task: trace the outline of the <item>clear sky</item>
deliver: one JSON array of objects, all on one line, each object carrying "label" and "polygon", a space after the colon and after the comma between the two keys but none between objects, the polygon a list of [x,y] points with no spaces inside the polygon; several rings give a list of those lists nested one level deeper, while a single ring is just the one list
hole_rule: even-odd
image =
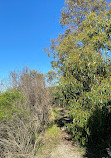
[{"label": "clear sky", "polygon": [[0,0],[0,80],[8,76],[9,72],[15,70],[21,69],[25,66],[28,66],[29,68],[38,70],[43,73],[47,72],[51,69],[50,60],[46,55],[44,52],[44,48],[50,46],[50,42],[52,38],[58,37],[58,33],[62,32],[62,28],[60,24],[59,25],[59,20],[61,12],[60,11],[63,6],[64,6],[64,1],[66,0]]},{"label": "clear sky", "polygon": [[7,77],[10,71],[21,69],[25,66],[27,66],[32,69],[40,70],[40,72],[44,73],[49,72],[47,71],[51,69],[50,61],[49,59],[44,52],[44,48],[50,46],[50,42],[53,37],[57,37],[58,33],[62,32],[62,29],[60,23],[59,25],[59,20],[61,12],[60,11],[61,9],[64,5],[64,0],[0,0],[0,79]]}]

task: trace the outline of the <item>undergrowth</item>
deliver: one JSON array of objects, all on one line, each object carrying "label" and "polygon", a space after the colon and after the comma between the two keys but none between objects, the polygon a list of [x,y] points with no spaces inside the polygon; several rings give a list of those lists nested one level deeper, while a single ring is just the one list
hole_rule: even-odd
[{"label": "undergrowth", "polygon": [[54,125],[49,126],[46,130],[45,134],[42,136],[43,138],[40,144],[38,149],[37,154],[39,157],[40,158],[42,154],[42,157],[46,158],[46,157],[48,158],[53,149],[54,148],[60,143],[61,137],[61,132],[59,126],[58,128],[56,124],[52,124]]}]

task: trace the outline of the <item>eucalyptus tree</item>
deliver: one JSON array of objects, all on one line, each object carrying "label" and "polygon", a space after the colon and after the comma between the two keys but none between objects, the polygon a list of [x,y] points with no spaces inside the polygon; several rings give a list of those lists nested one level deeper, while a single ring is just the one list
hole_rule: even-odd
[{"label": "eucalyptus tree", "polygon": [[[84,145],[86,143],[89,141],[92,130],[91,125],[91,116],[94,116],[94,112],[98,114],[98,124],[93,123],[93,127],[98,135],[97,136],[101,133],[100,127],[104,128],[105,130],[103,135],[104,144],[102,144],[104,150],[107,146],[106,139],[105,135],[108,135],[108,129],[110,129],[109,125],[101,122],[102,121],[107,120],[106,115],[109,117],[110,113],[111,93],[111,66],[110,57],[108,56],[111,51],[111,8],[107,1],[101,0],[95,0],[97,1],[89,0],[65,0],[65,6],[62,10],[61,18],[60,22],[66,29],[64,33],[59,35],[57,39],[53,40],[50,48],[48,52],[49,56],[52,60],[51,64],[53,69],[57,74],[58,78],[59,87],[61,87],[62,99],[64,103],[69,109],[69,117],[74,121],[68,125],[68,129],[72,134],[75,140],[77,140]],[[105,129],[105,124],[108,127]],[[99,112],[96,110],[99,109]],[[111,123],[109,120],[109,124]],[[102,110],[105,109],[106,111]],[[101,119],[104,118],[104,120]]]}]

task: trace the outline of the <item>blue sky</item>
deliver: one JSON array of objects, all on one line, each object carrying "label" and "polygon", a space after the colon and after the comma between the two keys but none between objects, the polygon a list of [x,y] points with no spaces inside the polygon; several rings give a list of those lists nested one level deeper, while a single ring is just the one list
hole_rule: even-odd
[{"label": "blue sky", "polygon": [[46,55],[44,52],[44,48],[50,46],[50,42],[53,37],[57,37],[58,33],[62,32],[62,29],[60,24],[59,23],[60,14],[60,10],[64,5],[64,0],[31,0],[0,0],[0,69],[0,79],[7,77],[10,71],[21,69],[25,66],[28,66],[29,68],[38,70],[43,73],[45,73],[49,70],[51,69],[50,60]]},{"label": "blue sky", "polygon": [[49,72],[47,71],[51,69],[50,59],[46,55],[44,51],[44,47],[49,47],[51,39],[57,37],[59,32],[63,32],[61,25],[59,24],[59,20],[61,12],[60,11],[63,6],[64,6],[64,1],[66,0],[0,0],[0,80],[7,77],[10,71],[21,69],[25,66],[28,66],[29,68],[38,70],[43,73]]}]

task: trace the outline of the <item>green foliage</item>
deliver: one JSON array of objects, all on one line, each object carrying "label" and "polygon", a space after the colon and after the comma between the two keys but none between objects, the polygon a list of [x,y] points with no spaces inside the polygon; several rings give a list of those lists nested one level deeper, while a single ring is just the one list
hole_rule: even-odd
[{"label": "green foliage", "polygon": [[23,114],[23,109],[20,109],[20,108],[19,104],[23,104],[24,100],[23,94],[18,90],[7,90],[7,91],[1,94],[0,97],[0,120],[9,119],[13,116],[14,113]]},{"label": "green foliage", "polygon": [[[96,110],[97,109],[98,109],[104,113],[104,105],[108,111],[108,115],[110,112],[110,106],[107,104],[111,103],[110,98],[111,88],[110,83],[110,79],[111,73],[110,75],[111,65],[107,55],[105,60],[101,54],[101,50],[103,51],[110,50],[110,41],[111,39],[107,30],[109,30],[111,25],[111,20],[108,20],[107,13],[108,12],[105,13],[100,15],[94,14],[96,13],[91,13],[87,16],[85,21],[82,23],[81,27],[83,27],[83,32],[78,35],[77,40],[80,37],[82,44],[78,47],[80,48],[75,50],[78,52],[73,56],[71,53],[72,60],[73,61],[69,60],[70,66],[71,71],[67,73],[69,73],[67,76],[66,81],[68,84],[67,89],[68,89],[71,78],[70,76],[73,76],[72,78],[72,83],[76,82],[74,90],[75,89],[79,91],[80,92],[75,93],[75,92],[72,93],[76,94],[76,98],[70,99],[69,100],[70,112],[69,117],[73,118],[73,123],[68,125],[68,129],[73,135],[75,140],[79,141],[82,145],[85,145],[88,141],[89,143],[89,138],[92,133],[91,127],[89,130],[89,126],[90,128],[92,124],[92,122],[88,120],[90,119]],[[100,120],[102,120],[103,115],[98,115],[101,113],[97,113],[99,118],[97,122],[93,123],[93,128],[99,127],[102,123],[102,127],[98,129],[99,133],[98,135],[95,135],[97,139],[99,139],[99,135],[101,131],[101,128],[104,128],[104,122],[101,123]],[[104,142],[106,141],[105,136],[106,135],[102,135],[103,137]],[[74,70],[73,75],[70,73],[71,72]],[[70,94],[71,92],[71,87],[70,89]],[[66,94],[70,96],[72,95],[68,94]],[[109,142],[111,141],[109,137]],[[94,26],[91,25],[94,24]],[[77,53],[77,57],[76,56]]]},{"label": "green foliage", "polygon": [[84,0],[65,0],[65,6],[62,10],[61,19],[60,23],[64,26],[65,25],[67,26],[68,25],[72,26],[76,28],[79,26],[77,25],[81,25],[80,24],[85,18],[88,13],[92,12],[96,12],[98,13],[102,11],[106,11],[104,10],[106,9],[108,5],[107,1],[103,0],[88,0],[90,1]]},{"label": "green foliage", "polygon": [[47,78],[47,82],[50,84],[52,84],[56,77],[56,73],[54,71],[50,70],[50,72],[49,70],[46,76]]},{"label": "green foliage", "polygon": [[62,88],[59,84],[59,86],[56,86],[52,87],[52,105],[56,106],[60,106],[63,107],[66,102],[65,101],[65,97],[63,93],[64,92],[63,87]]},{"label": "green foliage", "polygon": [[[111,9],[105,1],[87,1],[83,0],[77,1],[70,0],[66,2],[66,6],[62,12],[61,23],[64,25],[70,26],[70,31],[66,30],[64,34],[59,36],[57,40],[53,40],[52,43],[50,56],[53,58],[52,67],[56,69],[56,71],[59,76],[59,80],[58,80],[60,92],[58,97],[62,96],[63,104],[69,106],[69,113],[68,117],[74,122],[68,124],[67,127],[68,131],[72,134],[73,138],[77,141],[82,145],[86,145],[89,151],[88,145],[91,143],[96,143],[96,139],[98,140],[95,146],[95,150],[96,148],[100,151],[102,150],[107,153],[106,149],[111,142],[110,136],[107,132],[111,130],[110,126],[111,122],[110,116],[111,104],[111,67],[111,63],[107,52],[111,52]],[[104,156],[104,154],[101,156],[99,152],[98,157]],[[106,133],[108,137],[106,139]],[[99,150],[97,147],[99,145]],[[94,155],[94,149],[93,152]]]},{"label": "green foliage", "polygon": [[[83,93],[83,94],[76,103],[76,101],[71,102],[70,109],[69,117],[73,118],[73,124],[69,124],[68,126],[68,130],[73,134],[75,140],[79,140],[80,143],[84,145],[88,140],[88,136],[89,137],[91,133],[93,128],[95,129],[97,128],[99,129],[99,126],[100,124],[103,125],[103,121],[101,122],[100,123],[100,119],[105,119],[100,117],[102,117],[102,116],[98,114],[96,117],[99,119],[95,121],[95,125],[93,121],[93,126],[91,130],[91,128],[92,122],[88,120],[91,120],[92,114],[93,116],[96,110],[97,112],[97,109],[103,112],[103,115],[107,110],[107,114],[109,115],[111,108],[110,110],[111,96],[111,82],[109,79],[101,82],[102,83],[95,86],[93,86],[91,91],[89,92]],[[99,130],[97,131],[100,132]],[[104,140],[104,137],[103,138]]]}]

